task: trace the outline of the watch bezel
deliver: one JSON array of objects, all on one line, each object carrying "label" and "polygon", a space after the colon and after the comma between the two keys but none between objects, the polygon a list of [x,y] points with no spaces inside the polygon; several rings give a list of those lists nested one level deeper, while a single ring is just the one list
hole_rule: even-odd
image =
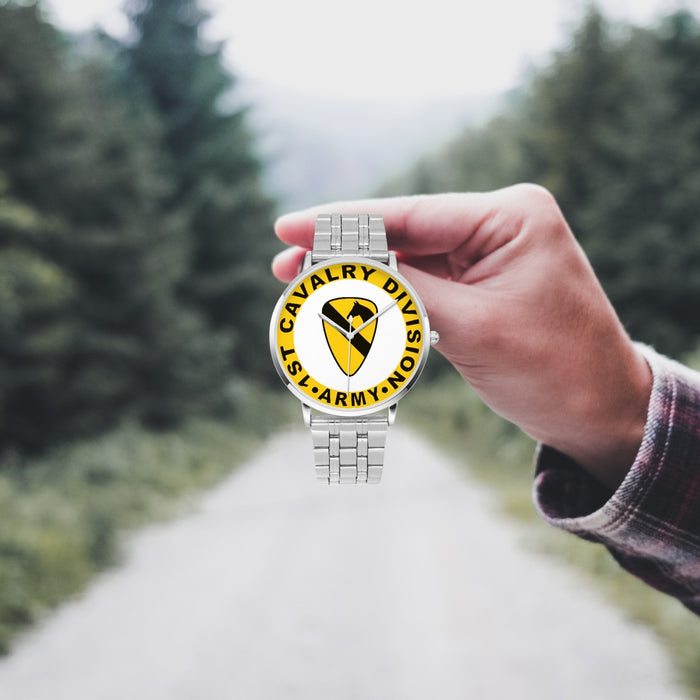
[{"label": "watch bezel", "polygon": [[[361,256],[339,256],[327,258],[304,269],[290,282],[281,294],[272,313],[269,332],[269,343],[273,364],[280,378],[293,395],[306,405],[324,414],[341,417],[362,416],[372,414],[386,409],[394,405],[411,390],[421,375],[427,361],[430,348],[430,327],[427,313],[420,297],[413,286],[398,270],[384,262]],[[277,330],[282,310],[290,294],[301,281],[317,271],[338,263],[372,265],[378,268],[384,268],[406,288],[415,302],[419,313],[423,335],[423,341],[420,354],[417,360],[415,369],[406,383],[390,396],[369,407],[347,408],[338,408],[330,406],[309,396],[300,390],[287,374],[277,351]]]}]

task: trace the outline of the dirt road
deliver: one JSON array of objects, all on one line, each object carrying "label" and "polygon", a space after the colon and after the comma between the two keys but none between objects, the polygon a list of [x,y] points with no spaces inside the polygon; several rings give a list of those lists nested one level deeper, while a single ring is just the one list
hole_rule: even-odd
[{"label": "dirt road", "polygon": [[17,646],[15,653],[0,662],[1,700],[412,700],[680,700],[684,696],[672,687],[669,663],[649,632],[624,620],[572,572],[523,548],[517,529],[494,512],[486,495],[432,448],[398,427],[389,434],[384,483],[377,487],[326,487],[313,482],[308,434],[281,434],[180,521],[148,529],[134,537],[122,568],[100,577],[81,600],[68,604]]}]

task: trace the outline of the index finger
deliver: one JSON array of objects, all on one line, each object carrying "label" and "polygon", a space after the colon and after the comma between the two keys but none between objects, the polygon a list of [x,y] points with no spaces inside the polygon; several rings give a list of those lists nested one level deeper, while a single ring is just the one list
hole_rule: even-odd
[{"label": "index finger", "polygon": [[296,251],[312,248],[316,215],[323,213],[374,213],[383,215],[389,248],[398,253],[400,259],[428,271],[465,281],[464,273],[469,272],[471,281],[478,279],[488,259],[522,234],[558,230],[565,222],[556,202],[547,190],[537,185],[521,184],[484,193],[451,193],[362,200],[329,204],[280,217],[275,226],[276,233],[284,241],[297,247]]},{"label": "index finger", "polygon": [[315,222],[317,215],[323,213],[361,213],[381,214],[384,220],[390,248],[407,255],[418,256],[446,253],[459,246],[493,209],[494,205],[491,194],[461,193],[449,193],[434,195],[421,195],[339,202],[314,207],[282,216],[275,222],[275,232],[281,240],[291,245],[309,249],[312,247]]}]

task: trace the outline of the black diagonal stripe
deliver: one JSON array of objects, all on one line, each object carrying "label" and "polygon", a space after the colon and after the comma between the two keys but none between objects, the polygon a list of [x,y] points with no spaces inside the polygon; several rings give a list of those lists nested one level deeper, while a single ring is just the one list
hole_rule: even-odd
[{"label": "black diagonal stripe", "polygon": [[330,300],[323,305],[322,314],[342,328],[347,332],[352,331],[351,326],[347,318],[343,317],[332,304]]},{"label": "black diagonal stripe", "polygon": [[[334,322],[340,327],[345,329],[350,333],[352,329],[348,319],[344,317],[333,307],[331,301],[325,303],[322,309],[323,315]],[[351,344],[366,357],[370,349],[371,345],[363,336],[357,334],[351,339]]]},{"label": "black diagonal stripe", "polygon": [[366,357],[370,349],[371,345],[362,335],[358,333],[352,338],[351,343],[362,355]]}]

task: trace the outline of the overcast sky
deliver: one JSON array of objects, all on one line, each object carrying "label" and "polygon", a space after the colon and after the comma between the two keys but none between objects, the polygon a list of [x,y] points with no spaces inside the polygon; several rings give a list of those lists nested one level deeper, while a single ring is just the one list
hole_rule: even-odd
[{"label": "overcast sky", "polygon": [[[551,50],[562,45],[573,22],[580,16],[586,0],[429,0],[410,4],[403,0],[358,0],[339,2],[324,0],[208,0],[203,4],[214,13],[208,31],[214,38],[227,40],[227,61],[232,72],[304,93],[377,99],[423,101],[427,99],[498,92],[518,84],[528,66],[543,61]],[[120,10],[122,0],[48,0],[47,5],[53,20],[65,29],[82,30],[98,24],[112,34],[123,35],[128,27]],[[603,0],[599,3],[609,16],[644,23],[683,5],[698,12],[699,0]]]}]

